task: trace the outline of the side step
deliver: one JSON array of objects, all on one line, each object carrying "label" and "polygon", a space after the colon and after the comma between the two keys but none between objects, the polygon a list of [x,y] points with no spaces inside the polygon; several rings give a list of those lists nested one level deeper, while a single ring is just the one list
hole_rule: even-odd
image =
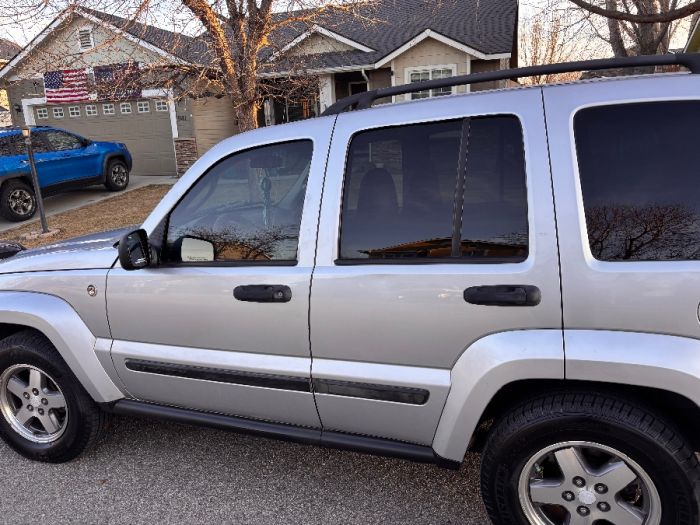
[{"label": "side step", "polygon": [[203,412],[124,399],[118,401],[109,407],[109,411],[115,414],[165,419],[182,423],[257,435],[264,437],[352,451],[425,463],[432,463],[441,467],[455,470],[459,469],[460,463],[445,459],[437,455],[431,447],[406,443],[385,439],[375,438],[269,422],[261,421],[226,415]]}]

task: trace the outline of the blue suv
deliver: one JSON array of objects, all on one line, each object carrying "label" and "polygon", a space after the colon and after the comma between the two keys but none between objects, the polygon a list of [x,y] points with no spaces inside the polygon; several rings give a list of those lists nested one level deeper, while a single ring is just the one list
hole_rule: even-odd
[{"label": "blue suv", "polygon": [[[127,187],[132,163],[131,155],[124,144],[111,142],[95,142],[68,131],[51,127],[32,127],[32,141],[42,195],[47,196],[71,189],[103,183],[109,191],[121,191]],[[31,182],[30,169],[23,136],[20,128],[0,129],[0,215],[10,221],[25,221],[36,213],[36,200]]]}]

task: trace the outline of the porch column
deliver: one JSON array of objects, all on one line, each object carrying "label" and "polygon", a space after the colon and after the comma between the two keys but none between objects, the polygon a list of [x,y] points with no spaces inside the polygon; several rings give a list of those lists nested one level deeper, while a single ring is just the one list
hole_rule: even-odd
[{"label": "porch column", "polygon": [[334,74],[329,74],[319,76],[319,103],[321,112],[323,112],[336,101]]}]

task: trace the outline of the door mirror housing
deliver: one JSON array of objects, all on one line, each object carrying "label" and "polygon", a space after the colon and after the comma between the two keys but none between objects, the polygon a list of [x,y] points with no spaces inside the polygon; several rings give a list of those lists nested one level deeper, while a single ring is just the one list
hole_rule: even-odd
[{"label": "door mirror housing", "polygon": [[118,246],[119,258],[120,263],[123,269],[131,271],[144,268],[150,266],[152,261],[151,250],[148,240],[147,234],[145,230],[139,229],[126,234],[121,239]]}]

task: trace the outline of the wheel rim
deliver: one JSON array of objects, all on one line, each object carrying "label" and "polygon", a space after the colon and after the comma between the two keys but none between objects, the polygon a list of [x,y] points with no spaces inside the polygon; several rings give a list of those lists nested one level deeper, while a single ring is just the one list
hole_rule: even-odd
[{"label": "wheel rim", "polygon": [[546,448],[537,453],[527,462],[520,475],[518,490],[521,506],[529,522],[534,525],[659,525],[661,517],[661,500],[653,481],[640,465],[624,454],[610,447],[592,442],[563,442]]},{"label": "wheel rim", "polygon": [[19,188],[11,192],[8,198],[8,205],[13,212],[19,215],[26,215],[30,213],[34,205],[34,199],[32,194],[28,190]]},{"label": "wheel rim", "polygon": [[118,186],[122,186],[126,185],[127,181],[128,173],[125,167],[119,164],[112,167],[111,173],[111,178],[113,183]]},{"label": "wheel rim", "polygon": [[26,439],[35,443],[49,443],[55,441],[61,437],[66,428],[68,420],[68,411],[64,395],[52,377],[36,367],[29,365],[14,365],[4,371],[0,378],[0,410],[5,419],[16,432]]}]

